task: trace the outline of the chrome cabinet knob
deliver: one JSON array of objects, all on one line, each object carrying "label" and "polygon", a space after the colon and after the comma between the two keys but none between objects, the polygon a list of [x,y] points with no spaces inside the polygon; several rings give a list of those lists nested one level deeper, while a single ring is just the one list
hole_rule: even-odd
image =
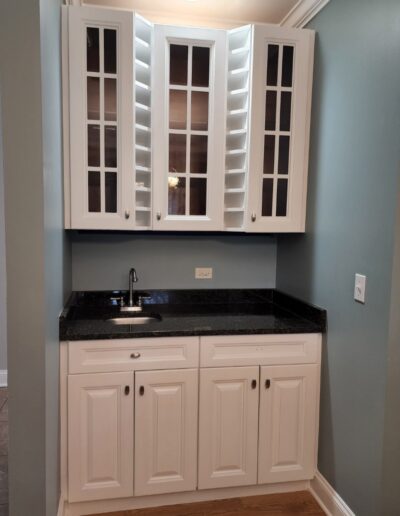
[{"label": "chrome cabinet knob", "polygon": [[251,217],[251,221],[254,222],[256,221],[256,213],[254,212],[252,212]]},{"label": "chrome cabinet knob", "polygon": [[161,220],[161,212],[157,212],[156,217],[158,221]]},{"label": "chrome cabinet knob", "polygon": [[130,215],[130,211],[126,210],[125,213],[125,219],[129,219]]}]

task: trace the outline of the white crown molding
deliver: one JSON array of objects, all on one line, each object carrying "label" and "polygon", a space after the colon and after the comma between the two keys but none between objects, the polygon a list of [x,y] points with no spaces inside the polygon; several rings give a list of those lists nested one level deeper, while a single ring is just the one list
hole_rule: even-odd
[{"label": "white crown molding", "polygon": [[294,6],[285,16],[281,21],[279,25],[284,26],[291,27],[302,28],[318,13],[327,5],[330,0],[299,0]]},{"label": "white crown molding", "polygon": [[310,480],[310,490],[313,495],[321,506],[325,513],[329,516],[355,516],[355,514],[322,475],[317,471],[314,479]]}]

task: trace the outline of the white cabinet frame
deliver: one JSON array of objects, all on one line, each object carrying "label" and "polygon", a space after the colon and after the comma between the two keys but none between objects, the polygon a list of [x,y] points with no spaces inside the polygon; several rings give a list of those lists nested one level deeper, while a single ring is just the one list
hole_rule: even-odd
[{"label": "white cabinet frame", "polygon": [[[153,202],[153,229],[158,230],[211,231],[222,230],[223,224],[223,203],[225,112],[226,84],[225,58],[226,46],[226,32],[222,30],[167,26],[156,26],[154,36],[154,84],[159,86],[153,97],[153,111],[158,120],[153,127],[153,167],[154,171]],[[168,141],[169,127],[169,46],[171,44],[209,46],[211,50],[210,55],[208,140],[208,162],[207,181],[207,188],[206,215],[202,216],[186,215],[168,215],[168,181],[169,145]],[[193,132],[189,126],[183,133]]]},{"label": "white cabinet frame", "polygon": [[[64,111],[65,119],[68,115],[69,130],[69,169],[64,170],[70,177],[69,191],[70,195],[70,226],[66,225],[73,229],[134,229],[134,165],[133,144],[134,138],[133,123],[133,48],[134,12],[88,7],[68,6],[68,23],[64,19],[63,27],[65,31],[68,24],[68,91],[69,97],[68,114]],[[105,172],[106,168],[102,158],[99,167],[88,167],[88,154],[86,76],[104,78],[108,75],[103,72],[86,72],[86,27],[98,27],[102,35],[102,29],[112,29],[117,31],[117,122],[105,122],[101,115],[98,123],[103,129],[105,124],[117,125],[117,213],[108,213],[104,211]],[[88,170],[100,171],[102,197],[101,202],[102,212],[88,212]],[[100,35],[100,62],[103,56],[102,39]],[[100,107],[104,98],[103,90],[100,86]],[[101,141],[104,141],[104,130],[100,128]],[[67,124],[66,118],[64,122],[64,130]]]},{"label": "white cabinet frame", "polygon": [[[245,231],[250,232],[305,232],[305,223],[307,191],[308,157],[312,85],[314,41],[315,32],[307,29],[294,29],[269,25],[254,25],[254,38],[252,72],[251,115],[248,197]],[[273,206],[271,216],[262,216],[262,193],[265,123],[267,60],[268,44],[289,45],[294,47],[293,83],[289,89],[279,86],[281,64],[278,70],[278,86],[268,86],[268,90],[282,91],[286,89],[292,91],[289,166],[288,176],[280,176],[275,168],[274,175]],[[286,216],[275,215],[277,181],[279,177],[288,178],[287,210]],[[272,131],[275,135],[275,162],[277,158],[279,130]],[[276,115],[278,121],[280,103],[278,94]]]}]

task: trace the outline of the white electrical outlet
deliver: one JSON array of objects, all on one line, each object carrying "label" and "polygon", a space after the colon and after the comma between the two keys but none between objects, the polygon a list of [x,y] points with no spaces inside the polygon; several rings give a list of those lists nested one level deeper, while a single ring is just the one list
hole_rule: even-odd
[{"label": "white electrical outlet", "polygon": [[356,274],[355,277],[354,298],[357,301],[361,303],[365,303],[366,283],[366,275]]},{"label": "white electrical outlet", "polygon": [[196,267],[195,270],[195,279],[212,279],[213,274],[213,270],[212,268],[202,267]]}]

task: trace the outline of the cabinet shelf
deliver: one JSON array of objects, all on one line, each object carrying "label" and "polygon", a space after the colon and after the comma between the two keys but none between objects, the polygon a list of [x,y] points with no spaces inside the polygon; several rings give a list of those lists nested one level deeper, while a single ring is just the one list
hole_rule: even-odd
[{"label": "cabinet shelf", "polygon": [[151,110],[152,109],[148,106],[144,104],[137,102],[136,101],[135,106],[136,108],[145,111],[150,112]]},{"label": "cabinet shelf", "polygon": [[248,110],[243,108],[241,109],[237,109],[228,111],[228,115],[233,116],[246,115],[248,114]]},{"label": "cabinet shelf", "polygon": [[227,132],[228,136],[243,135],[247,133],[247,128],[243,128],[239,129],[235,129]]},{"label": "cabinet shelf", "polygon": [[136,165],[136,172],[145,173],[147,173],[146,174],[151,172],[151,168],[150,167],[146,167],[141,165]]},{"label": "cabinet shelf", "polygon": [[140,206],[136,206],[136,212],[149,212],[151,211],[151,207]]},{"label": "cabinet shelf", "polygon": [[147,49],[150,49],[150,44],[141,38],[137,36],[135,36],[135,42],[139,45]]},{"label": "cabinet shelf", "polygon": [[136,124],[135,127],[136,129],[147,133],[151,132],[151,131],[150,127],[140,124]]},{"label": "cabinet shelf", "polygon": [[227,213],[235,213],[244,212],[244,207],[227,207],[223,210]]},{"label": "cabinet shelf", "polygon": [[135,149],[138,151],[146,152],[149,153],[151,152],[151,148],[149,147],[144,146],[140,145],[135,145]]},{"label": "cabinet shelf", "polygon": [[244,54],[249,52],[250,50],[249,46],[245,46],[238,48],[230,51],[230,55],[235,56],[240,54]]},{"label": "cabinet shelf", "polygon": [[233,149],[235,150],[230,150],[226,152],[226,155],[229,156],[241,155],[246,153],[248,151],[245,149]]},{"label": "cabinet shelf", "polygon": [[225,189],[225,193],[228,194],[238,194],[245,193],[245,189],[243,188],[227,188],[229,189]]},{"label": "cabinet shelf", "polygon": [[248,67],[243,67],[241,68],[234,69],[230,71],[229,70],[229,75],[232,76],[244,75],[250,72]]},{"label": "cabinet shelf", "polygon": [[147,63],[137,58],[135,60],[135,64],[140,67],[144,69],[148,70],[150,69],[150,65]]},{"label": "cabinet shelf", "polygon": [[226,171],[226,175],[234,175],[245,174],[246,172],[246,170],[244,169],[229,169]]},{"label": "cabinet shelf", "polygon": [[147,91],[151,91],[151,90],[150,86],[144,83],[139,81],[135,81],[135,86]]}]

